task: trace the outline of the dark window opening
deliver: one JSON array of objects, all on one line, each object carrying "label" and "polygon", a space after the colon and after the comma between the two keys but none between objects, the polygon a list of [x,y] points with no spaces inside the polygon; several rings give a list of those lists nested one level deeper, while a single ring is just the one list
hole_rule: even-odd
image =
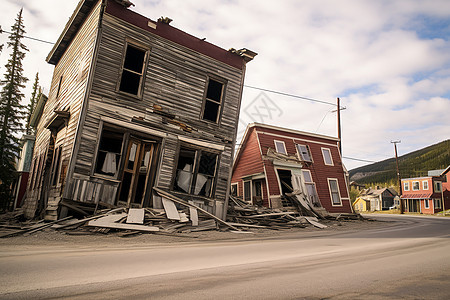
[{"label": "dark window opening", "polygon": [[237,197],[238,195],[238,185],[236,184],[232,184],[231,186],[231,190],[230,192],[231,196]]},{"label": "dark window opening", "polygon": [[142,83],[146,53],[146,51],[137,48],[127,44],[127,48],[125,56],[121,78],[120,83],[119,90],[127,93],[135,95],[139,95],[140,88]]},{"label": "dark window opening", "polygon": [[211,197],[213,193],[213,189],[217,166],[217,154],[206,152],[206,151],[181,148],[179,155],[174,186],[174,190],[191,194]]},{"label": "dark window opening", "polygon": [[246,201],[250,202],[251,200],[251,181],[244,181],[243,186],[244,184],[244,201]]},{"label": "dark window opening", "polygon": [[61,87],[63,76],[61,76],[59,80],[57,91],[56,98],[58,98],[60,94]]},{"label": "dark window opening", "polygon": [[223,84],[217,81],[210,79],[208,83],[205,102],[202,117],[204,120],[208,120],[214,122],[218,122],[221,106],[223,90]]},{"label": "dark window opening", "polygon": [[52,177],[51,182],[52,186],[56,186],[56,185],[58,181],[58,177],[60,168],[61,154],[62,147],[60,146],[59,146],[54,153],[52,170],[51,179]]},{"label": "dark window opening", "polygon": [[100,141],[97,156],[97,160],[95,169],[95,173],[113,176],[117,174],[118,169],[121,156],[123,139],[123,133],[118,133],[107,130],[103,130]]}]

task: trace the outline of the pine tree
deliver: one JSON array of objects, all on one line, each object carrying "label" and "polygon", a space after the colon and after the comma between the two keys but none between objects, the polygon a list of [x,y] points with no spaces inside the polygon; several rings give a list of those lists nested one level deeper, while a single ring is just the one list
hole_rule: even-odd
[{"label": "pine tree", "polygon": [[9,59],[6,65],[6,72],[4,75],[4,79],[0,81],[0,85],[2,89],[0,93],[0,205],[4,208],[8,205],[11,195],[10,190],[15,174],[15,161],[18,156],[20,148],[18,134],[23,130],[24,106],[20,104],[25,95],[19,91],[25,87],[25,83],[28,79],[23,74],[22,60],[25,58],[25,51],[29,51],[21,41],[25,33],[21,9],[17,16],[15,23],[11,28],[11,32],[7,46],[12,51]]},{"label": "pine tree", "polygon": [[27,107],[27,117],[26,130],[26,134],[34,134],[34,129],[30,127],[31,116],[34,110],[36,103],[39,98],[40,94],[39,79],[39,73],[37,72],[36,74],[30,101],[29,105]]}]

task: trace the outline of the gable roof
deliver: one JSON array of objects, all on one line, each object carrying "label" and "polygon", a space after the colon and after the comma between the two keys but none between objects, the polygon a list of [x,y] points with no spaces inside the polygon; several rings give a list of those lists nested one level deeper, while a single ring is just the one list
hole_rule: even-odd
[{"label": "gable roof", "polygon": [[[215,59],[238,69],[242,69],[245,64],[253,59],[258,54],[245,48],[239,50],[231,49],[228,51],[204,40],[193,36],[168,24],[164,19],[160,19],[156,22],[133,11],[114,1],[108,1],[105,12],[113,16],[123,20],[133,25],[190,49]],[[99,0],[81,0],[78,4],[55,45],[48,55],[46,59],[48,63],[56,65],[76,35],[93,8],[97,4]]]}]

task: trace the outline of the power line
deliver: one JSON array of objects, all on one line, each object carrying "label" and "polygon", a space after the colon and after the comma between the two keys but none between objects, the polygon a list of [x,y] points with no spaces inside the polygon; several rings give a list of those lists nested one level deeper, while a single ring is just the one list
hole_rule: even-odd
[{"label": "power line", "polygon": [[343,156],[342,158],[352,160],[363,162],[376,163],[376,161],[367,160],[355,158],[347,157]]},{"label": "power line", "polygon": [[328,102],[327,101],[310,98],[296,95],[267,89],[246,85],[243,86],[245,87],[263,91],[281,95],[296,98],[306,100],[313,102],[315,102],[329,105],[336,106],[336,103]]},{"label": "power line", "polygon": [[[53,44],[52,45],[55,43],[47,41],[31,37],[27,36],[22,36],[25,38],[41,42],[49,44]],[[6,32],[5,33],[11,34],[13,33],[8,31],[2,30],[0,27],[0,33]]]}]

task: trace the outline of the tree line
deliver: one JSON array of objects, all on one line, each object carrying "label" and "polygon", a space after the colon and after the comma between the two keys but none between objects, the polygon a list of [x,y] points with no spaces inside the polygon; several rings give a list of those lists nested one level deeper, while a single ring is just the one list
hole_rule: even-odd
[{"label": "tree line", "polygon": [[[39,80],[39,74],[36,75],[30,100],[28,105],[23,104],[25,100],[25,96],[22,92],[28,79],[23,75],[23,61],[29,49],[22,42],[25,33],[25,29],[23,21],[23,8],[18,12],[14,25],[12,25],[6,48],[10,52],[8,61],[5,66],[5,71],[0,82],[1,91],[0,92],[0,211],[7,210],[11,204],[14,183],[17,177],[16,164],[20,154],[20,133],[34,134],[34,130],[30,125],[30,119],[40,93]],[[0,45],[0,55],[2,55],[6,45]],[[0,26],[0,34],[3,33]]]}]

